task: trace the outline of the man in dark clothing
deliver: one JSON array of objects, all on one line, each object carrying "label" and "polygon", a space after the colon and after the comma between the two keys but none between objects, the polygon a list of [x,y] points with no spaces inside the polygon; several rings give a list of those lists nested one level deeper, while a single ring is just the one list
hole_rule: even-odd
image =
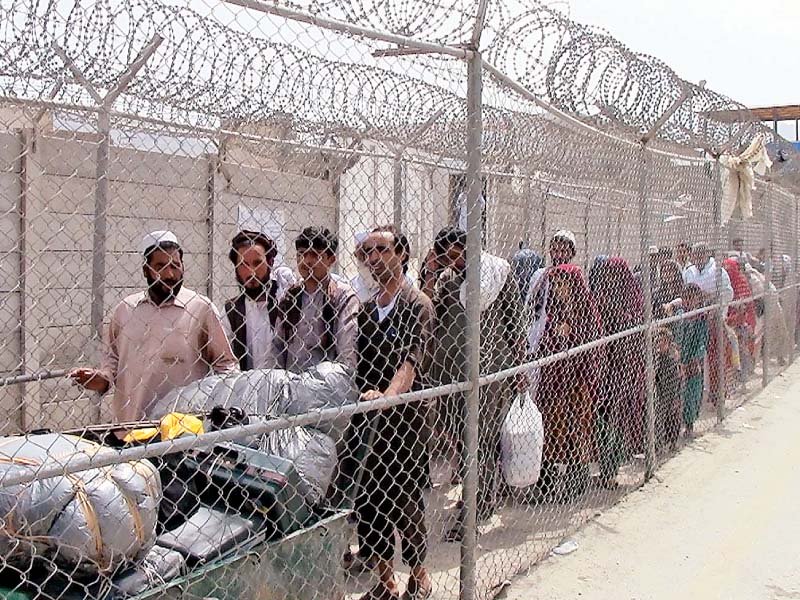
[{"label": "man in dark clothing", "polygon": [[[400,534],[402,559],[411,569],[406,598],[428,598],[431,590],[430,578],[423,565],[427,550],[427,537],[422,489],[427,479],[427,412],[425,402],[414,402],[385,409],[353,422],[363,437],[372,439],[371,450],[367,457],[362,483],[356,502],[360,555],[375,558],[380,581],[363,600],[388,600],[399,598],[393,567],[395,530]],[[433,310],[430,300],[410,284],[403,275],[402,256],[407,243],[406,237],[390,226],[373,230],[360,246],[367,265],[378,286],[377,294],[363,306],[358,316],[359,333],[358,340],[357,380],[364,402],[393,396],[421,388],[430,360],[430,345],[432,340]]]},{"label": "man in dark clothing", "polygon": [[[441,385],[465,381],[467,359],[465,289],[466,267],[466,233],[458,228],[446,228],[438,232],[424,272],[425,280],[422,290],[432,298],[436,314],[435,338],[437,342],[431,373],[432,384]],[[498,372],[522,364],[525,352],[525,326],[519,289],[510,264],[503,259],[484,252],[481,256],[480,297],[480,371],[482,375]],[[499,448],[501,426],[508,408],[517,391],[514,379],[506,379],[481,387],[479,405],[479,440],[477,457],[479,472],[477,507],[478,521],[486,521],[496,512],[499,496]],[[464,432],[465,404],[464,394],[454,394],[439,401],[440,426],[453,441],[460,454]],[[447,541],[458,541],[463,538],[463,513],[456,525],[446,536]],[[467,463],[462,455],[459,466],[462,476]],[[517,383],[526,382],[527,378],[521,376]]]},{"label": "man in dark clothing", "polygon": [[263,368],[276,368],[278,360],[274,339],[274,330],[278,315],[277,282],[271,279],[271,272],[277,251],[274,242],[262,233],[241,230],[232,240],[229,257],[235,268],[236,279],[241,287],[240,295],[227,301],[224,306],[223,327],[242,371]]}]

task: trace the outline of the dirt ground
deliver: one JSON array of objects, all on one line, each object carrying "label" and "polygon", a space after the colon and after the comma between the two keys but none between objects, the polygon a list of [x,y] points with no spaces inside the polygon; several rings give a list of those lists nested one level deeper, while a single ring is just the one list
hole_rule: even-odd
[{"label": "dirt ground", "polygon": [[737,600],[800,599],[800,516],[797,509],[800,496],[800,366],[794,364],[753,400],[735,410],[722,425],[690,444],[660,468],[656,477],[568,538],[578,544],[571,554],[549,557],[505,590],[505,600],[599,600],[716,599]]},{"label": "dirt ground", "polygon": [[[549,599],[586,597],[587,590],[570,591],[560,597],[547,590],[538,596],[528,595],[538,593],[527,578],[518,583],[516,577],[547,558],[552,549],[586,523],[598,517],[622,501],[622,515],[629,509],[629,499],[641,497],[639,489],[644,483],[643,457],[636,457],[621,468],[616,489],[608,490],[594,485],[576,502],[565,504],[531,502],[524,494],[505,500],[501,509],[480,528],[477,580],[477,599],[495,598],[515,582],[508,596],[517,599],[536,597]],[[443,535],[451,526],[455,517],[454,502],[460,498],[461,486],[450,484],[450,467],[446,461],[438,460],[433,467],[434,488],[426,496],[429,549],[426,563],[434,584],[433,600],[455,600],[459,598],[460,545],[442,541]],[[673,464],[691,465],[697,460],[692,456],[723,450],[708,445],[713,440],[730,437],[734,421],[726,422],[718,430],[715,409],[706,401],[696,427],[698,439],[687,445],[682,442],[677,455],[664,455],[655,480],[647,485],[647,489],[661,490],[659,483],[674,469]],[[760,368],[748,384],[747,389],[731,395],[727,402],[727,410],[736,415],[737,408],[756,397],[760,388]],[[357,600],[376,582],[373,574],[366,573],[348,578],[346,589],[346,600]],[[408,571],[397,561],[402,591]],[[800,382],[800,368],[776,379],[778,386],[795,372]],[[698,475],[696,488],[703,489],[706,474]],[[683,518],[689,526],[695,521],[690,514]],[[694,487],[675,493],[689,496]],[[705,435],[711,430],[716,431],[711,439]],[[758,406],[747,404],[749,412]],[[776,394],[774,384],[768,394]],[[630,598],[650,598],[635,595]],[[641,555],[638,550],[630,556]],[[661,491],[649,492],[658,496]],[[689,598],[700,597],[690,593]],[[710,508],[703,507],[701,514]]]}]

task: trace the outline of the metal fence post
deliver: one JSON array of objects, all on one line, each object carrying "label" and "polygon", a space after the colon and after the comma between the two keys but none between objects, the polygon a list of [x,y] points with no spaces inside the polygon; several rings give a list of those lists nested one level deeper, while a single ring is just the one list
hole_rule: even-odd
[{"label": "metal fence post", "polygon": [[643,321],[646,326],[644,331],[646,392],[645,415],[645,479],[652,477],[656,467],[655,434],[655,373],[653,339],[652,272],[649,257],[650,236],[649,205],[647,200],[648,158],[647,146],[650,141],[655,138],[658,132],[692,94],[691,90],[685,87],[680,94],[642,137],[639,165],[639,188],[638,192],[640,236],[640,259],[642,278],[642,288],[644,304]]},{"label": "metal fence post", "polygon": [[[17,249],[18,253],[19,327],[19,368],[21,377],[40,366],[35,359],[39,352],[35,345],[35,339],[31,340],[33,328],[29,320],[30,300],[36,296],[31,293],[31,269],[36,261],[28,261],[31,250],[31,241],[29,233],[31,204],[40,199],[32,188],[33,182],[41,176],[41,169],[36,152],[36,147],[38,132],[36,128],[26,128],[19,132],[19,183],[18,212],[19,224]],[[17,423],[19,432],[27,432],[32,418],[38,418],[41,411],[40,399],[37,386],[29,386],[23,382],[19,390],[19,409]]]},{"label": "metal fence post", "polygon": [[766,252],[765,266],[765,281],[764,318],[765,327],[762,342],[762,387],[766,387],[769,382],[769,349],[770,345],[768,324],[772,315],[770,306],[773,295],[771,291],[773,255],[774,245],[772,221],[772,193],[771,186],[767,182],[764,196],[763,215],[763,246]]},{"label": "metal fence post", "polygon": [[542,196],[540,225],[541,241],[541,246],[543,255],[546,255],[548,247],[547,246],[548,242],[547,237],[548,237],[547,206],[547,201],[549,193],[549,186],[544,191]]},{"label": "metal fence post", "polygon": [[794,285],[791,296],[794,301],[791,305],[792,310],[791,321],[792,324],[790,341],[791,351],[790,359],[793,363],[797,356],[798,347],[796,343],[798,322],[797,315],[800,308],[800,288],[797,287],[800,282],[798,275],[800,268],[798,261],[800,261],[800,251],[798,237],[800,234],[800,197],[793,195],[794,201],[793,228],[792,245],[793,258],[792,281]]},{"label": "metal fence post", "polygon": [[96,156],[96,164],[93,227],[92,260],[92,271],[91,288],[92,292],[91,315],[91,325],[92,333],[98,341],[104,336],[102,332],[104,315],[104,295],[106,271],[107,206],[108,200],[108,175],[110,144],[110,119],[109,112],[103,108],[98,115],[98,131],[100,136]]},{"label": "metal fence post", "polygon": [[590,195],[585,204],[584,219],[584,229],[585,233],[584,242],[584,251],[586,258],[586,262],[587,268],[591,266],[592,257],[591,256],[590,229],[592,195]]},{"label": "metal fence post", "polygon": [[[96,159],[93,231],[91,295],[92,299],[90,318],[92,334],[98,342],[103,338],[104,298],[106,273],[107,219],[108,187],[111,122],[110,112],[116,99],[124,93],[137,74],[141,70],[163,41],[159,34],[155,34],[106,94],[102,97],[99,91],[87,78],[62,47],[55,46],[54,50],[67,68],[92,98],[98,107],[97,126],[99,137]],[[94,411],[94,419],[100,418],[99,404]]]},{"label": "metal fence post", "polygon": [[404,167],[401,156],[397,156],[393,162],[393,223],[398,229],[402,228],[402,213],[404,197]]},{"label": "metal fence post", "polygon": [[[90,321],[93,339],[97,341],[102,340],[102,330],[104,306],[106,226],[106,211],[108,184],[108,166],[110,146],[110,103],[106,104],[105,98],[101,96],[99,92],[62,48],[56,46],[54,50],[79,83],[83,86],[95,102],[99,109],[97,116],[97,127],[99,138],[96,154],[93,229]],[[99,416],[99,405],[95,411],[94,417]]]},{"label": "metal fence post", "polygon": [[[713,399],[716,393],[718,398],[716,406],[717,417],[720,422],[725,418],[726,406],[726,369],[725,350],[727,346],[725,327],[725,319],[727,308],[722,302],[722,266],[718,263],[716,282],[716,301],[718,305],[715,332],[713,332],[717,340],[717,348],[716,365],[711,365],[709,360],[709,368],[717,371],[717,390],[710,389],[710,393]],[[716,251],[720,251],[723,245],[722,203],[721,171],[719,160],[715,159],[713,174],[713,193],[712,197],[713,209],[713,222]],[[713,386],[713,378],[709,375],[709,385]]]},{"label": "metal fence post", "polygon": [[476,51],[468,62],[467,117],[466,147],[467,151],[467,268],[466,337],[468,376],[472,386],[466,395],[466,406],[464,454],[467,467],[463,483],[462,498],[464,506],[464,534],[461,549],[460,582],[460,600],[473,600],[476,596],[477,524],[478,456],[478,429],[480,358],[480,310],[479,306],[481,234],[482,214],[480,199],[482,192],[481,169],[482,115],[482,58]]},{"label": "metal fence post", "polygon": [[213,302],[215,293],[214,282],[215,238],[215,216],[217,193],[217,176],[220,160],[218,155],[213,155],[209,154],[207,157],[206,204],[206,240],[207,248],[206,265],[207,269],[206,290],[206,294]]},{"label": "metal fence post", "polygon": [[646,394],[645,413],[645,479],[652,477],[656,467],[655,444],[655,381],[652,326],[653,320],[652,293],[652,272],[649,255],[650,238],[649,205],[647,197],[648,158],[646,141],[641,146],[639,161],[639,188],[638,192],[640,240],[640,259],[644,308],[643,321],[646,326],[644,331],[645,373],[646,378],[645,383]]}]

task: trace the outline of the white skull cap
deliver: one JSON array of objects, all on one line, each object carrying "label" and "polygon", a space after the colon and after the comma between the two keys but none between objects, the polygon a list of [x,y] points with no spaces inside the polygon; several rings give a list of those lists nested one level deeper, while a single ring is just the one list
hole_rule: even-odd
[{"label": "white skull cap", "polygon": [[576,246],[576,239],[575,235],[571,230],[563,229],[558,231],[554,234],[552,239],[555,240],[557,239],[566,241],[572,244],[573,248],[577,247]]},{"label": "white skull cap", "polygon": [[150,247],[160,244],[171,243],[181,247],[175,234],[168,230],[160,230],[158,231],[154,231],[147,234],[143,237],[140,248],[140,251],[143,255]]}]

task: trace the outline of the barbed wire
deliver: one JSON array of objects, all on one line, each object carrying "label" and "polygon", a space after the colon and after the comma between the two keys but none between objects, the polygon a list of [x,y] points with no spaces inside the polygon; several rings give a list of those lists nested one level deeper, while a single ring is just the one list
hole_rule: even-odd
[{"label": "barbed wire", "polygon": [[[462,154],[466,113],[462,67],[457,61],[426,56],[387,58],[378,63],[364,48],[370,41],[339,36],[327,52],[314,52],[301,42],[283,42],[279,22],[267,21],[266,36],[246,33],[237,13],[237,27],[223,24],[217,16],[155,0],[140,0],[124,3],[16,2],[0,10],[0,87],[7,98],[93,107],[92,97],[63,64],[65,54],[96,89],[110,90],[155,35],[164,39],[113,106],[123,113],[198,127],[218,128],[236,123],[268,123],[288,118],[293,131],[303,134],[323,132],[322,140],[368,137],[403,144],[413,135],[416,148],[437,155]],[[482,52],[489,63],[559,110],[577,116],[594,127],[634,138],[650,130],[675,101],[681,105],[657,133],[663,142],[715,152],[734,149],[761,132],[771,141],[778,138],[754,119],[745,106],[704,87],[684,81],[658,59],[633,52],[607,34],[573,22],[558,11],[538,2],[522,13],[502,1],[488,8]],[[467,37],[476,11],[455,2],[425,3],[399,2],[354,4],[337,1],[290,4],[311,13],[405,36],[415,36],[443,44],[462,44]],[[490,161],[527,160],[538,155],[543,128],[552,127],[552,119],[542,121],[542,110],[501,85],[496,88],[497,101],[485,107],[485,156]],[[721,111],[741,111],[737,122],[724,122],[714,115]],[[435,65],[436,83],[422,74]],[[357,53],[348,52],[354,43],[362,45]]]}]

